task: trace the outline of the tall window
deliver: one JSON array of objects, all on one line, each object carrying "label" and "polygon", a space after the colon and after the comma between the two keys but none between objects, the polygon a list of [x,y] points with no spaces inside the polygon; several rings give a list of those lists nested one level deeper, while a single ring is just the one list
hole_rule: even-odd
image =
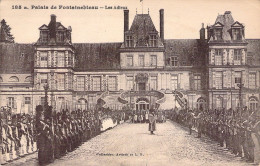
[{"label": "tall window", "polygon": [[43,107],[45,102],[45,97],[41,97],[40,99],[40,103]]},{"label": "tall window", "polygon": [[150,38],[150,46],[152,47],[156,47],[157,46],[157,42],[156,35],[151,35]]},{"label": "tall window", "polygon": [[152,55],[150,56],[151,60],[151,66],[157,66],[157,56],[156,55]]},{"label": "tall window", "polygon": [[215,30],[215,40],[221,40],[222,38],[222,29],[218,29],[220,28],[216,29]]},{"label": "tall window", "polygon": [[171,56],[171,65],[174,66],[178,66],[178,61],[177,56],[173,56],[172,58]]},{"label": "tall window", "polygon": [[233,40],[241,40],[241,38],[240,29],[236,28],[234,28],[233,30],[232,28],[233,36]]},{"label": "tall window", "polygon": [[57,42],[63,42],[64,40],[64,32],[60,31],[58,31],[57,34]]},{"label": "tall window", "polygon": [[65,98],[63,97],[58,97],[58,106],[57,107],[58,111],[62,111],[61,110],[66,108]]},{"label": "tall window", "polygon": [[132,90],[133,88],[133,83],[134,81],[133,76],[127,76],[127,85],[126,86],[127,90]]},{"label": "tall window", "polygon": [[48,83],[48,78],[47,80],[48,76],[47,73],[41,73],[40,76],[40,88],[43,89],[43,86]]},{"label": "tall window", "polygon": [[200,90],[201,88],[201,76],[197,74],[195,75],[194,76],[194,90]]},{"label": "tall window", "polygon": [[108,81],[108,90],[111,91],[116,91],[117,89],[117,87],[116,76],[109,76]]},{"label": "tall window", "polygon": [[83,76],[78,76],[77,79],[77,90],[82,91],[86,90],[85,89],[84,86],[85,88],[85,77]]},{"label": "tall window", "polygon": [[129,56],[131,55],[127,56],[127,66],[133,66],[133,56]]},{"label": "tall window", "polygon": [[216,98],[216,108],[220,109],[223,108],[223,98],[219,96]]},{"label": "tall window", "polygon": [[65,88],[65,74],[58,74],[58,90],[64,90]]},{"label": "tall window", "polygon": [[60,67],[64,67],[65,65],[64,66],[65,62],[64,55],[65,57],[64,52],[58,52],[58,57],[57,66]]},{"label": "tall window", "polygon": [[215,54],[215,65],[222,65],[222,56],[221,49],[216,49]]},{"label": "tall window", "polygon": [[99,76],[93,76],[93,91],[101,91],[101,77]]},{"label": "tall window", "polygon": [[218,89],[222,89],[223,85],[223,73],[221,72],[216,72],[215,75],[215,88]]},{"label": "tall window", "polygon": [[126,36],[126,47],[132,47],[133,45],[133,40],[132,36]]},{"label": "tall window", "polygon": [[151,79],[150,90],[157,90],[157,76],[151,76]]},{"label": "tall window", "polygon": [[144,65],[144,55],[139,55],[139,66],[143,67]]},{"label": "tall window", "polygon": [[15,102],[14,97],[8,97],[8,106],[12,108],[15,108]]},{"label": "tall window", "polygon": [[258,102],[256,98],[252,97],[249,99],[249,109],[254,111],[258,109]]},{"label": "tall window", "polygon": [[242,82],[242,72],[235,72],[235,88],[239,88],[240,87],[236,86]]},{"label": "tall window", "polygon": [[256,73],[249,73],[249,88],[252,89],[256,89]]},{"label": "tall window", "polygon": [[47,52],[41,52],[40,55],[40,67],[47,67]]},{"label": "tall window", "polygon": [[48,40],[48,32],[46,31],[41,31],[41,41],[43,42],[47,42]]},{"label": "tall window", "polygon": [[242,58],[242,54],[241,49],[234,49],[234,65],[241,65]]},{"label": "tall window", "polygon": [[31,98],[29,97],[25,97],[25,104],[31,104]]},{"label": "tall window", "polygon": [[178,76],[176,75],[171,75],[171,86],[172,90],[176,90],[178,87]]}]

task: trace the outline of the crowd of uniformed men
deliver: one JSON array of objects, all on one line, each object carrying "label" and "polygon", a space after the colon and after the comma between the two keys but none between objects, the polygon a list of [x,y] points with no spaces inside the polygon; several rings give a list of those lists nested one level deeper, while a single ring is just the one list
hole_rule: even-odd
[{"label": "crowd of uniformed men", "polygon": [[[134,123],[148,123],[149,121],[149,112],[151,112],[151,110],[134,110],[132,113],[131,117],[130,118],[133,124]],[[157,122],[162,123],[166,121],[165,115],[164,111],[156,111]]]},{"label": "crowd of uniformed men", "polygon": [[72,151],[84,142],[93,137],[100,134],[102,126],[102,119],[110,117],[117,123],[125,119],[125,115],[122,111],[100,110],[78,110],[70,112],[69,110],[63,110],[57,113],[53,111],[51,106],[47,106],[45,110],[43,106],[40,105],[36,107],[36,115],[34,116],[26,114],[18,114],[12,115],[10,107],[1,108],[1,120],[0,127],[1,133],[0,145],[1,151],[0,160],[0,164],[4,164],[34,152],[38,150],[38,159],[40,164],[46,164],[51,162],[65,154]]},{"label": "crowd of uniformed men", "polygon": [[260,163],[260,118],[256,111],[249,110],[245,107],[244,109],[240,109],[234,110],[231,109],[227,110],[223,109],[219,110],[197,110],[183,109],[179,110],[176,108],[168,111],[167,117],[189,128],[189,134],[192,134],[193,130],[197,131],[197,137],[200,138],[202,134],[203,134],[218,142],[220,146],[224,147],[229,150],[235,155],[244,158],[247,162],[251,162]]}]

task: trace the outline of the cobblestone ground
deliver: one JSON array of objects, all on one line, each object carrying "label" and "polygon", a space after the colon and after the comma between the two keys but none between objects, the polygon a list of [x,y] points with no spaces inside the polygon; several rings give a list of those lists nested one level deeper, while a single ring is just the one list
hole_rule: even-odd
[{"label": "cobblestone ground", "polygon": [[[168,121],[162,124],[157,124],[157,130],[154,135],[150,135],[148,131],[148,124],[133,124],[125,123],[114,128],[86,142],[74,151],[59,159],[54,161],[50,166],[55,166],[72,165],[77,166],[81,165],[92,166],[170,166],[178,166],[182,165],[186,166],[190,165],[199,166],[239,166],[254,165],[244,161],[240,157],[236,157],[228,151],[221,147],[215,142],[206,137],[199,138],[195,138],[196,134],[188,135],[188,130],[173,122]],[[23,161],[19,160],[9,164],[11,165],[37,165],[36,153],[30,157],[24,158]]]}]

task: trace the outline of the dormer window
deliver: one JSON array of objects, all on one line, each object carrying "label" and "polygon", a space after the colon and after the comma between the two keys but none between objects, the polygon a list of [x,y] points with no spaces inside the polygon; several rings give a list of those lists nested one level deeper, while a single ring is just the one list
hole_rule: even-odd
[{"label": "dormer window", "polygon": [[150,35],[150,46],[152,47],[156,47],[157,46],[157,42],[156,35]]},{"label": "dormer window", "polygon": [[233,34],[233,40],[241,40],[242,39],[241,35],[240,30],[239,28],[236,28],[232,29],[232,34],[233,32],[232,36]]},{"label": "dormer window", "polygon": [[215,38],[213,39],[218,40],[222,40],[222,29],[220,28],[216,28],[215,31]]},{"label": "dormer window", "polygon": [[57,42],[63,42],[64,40],[64,32],[60,31],[58,31],[57,34]]},{"label": "dormer window", "polygon": [[126,37],[126,47],[132,47],[133,45],[133,40],[132,36],[128,35]]},{"label": "dormer window", "polygon": [[41,41],[44,42],[48,42],[48,31],[41,31]]}]

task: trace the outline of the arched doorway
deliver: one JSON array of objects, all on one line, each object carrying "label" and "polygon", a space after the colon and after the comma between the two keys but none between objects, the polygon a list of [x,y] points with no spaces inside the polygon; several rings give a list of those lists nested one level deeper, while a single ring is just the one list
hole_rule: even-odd
[{"label": "arched doorway", "polygon": [[148,110],[150,107],[149,100],[146,98],[138,98],[136,101],[136,110]]},{"label": "arched doorway", "polygon": [[198,98],[197,103],[197,109],[201,110],[205,110],[206,106],[206,101],[203,97],[199,97],[201,98]]},{"label": "arched doorway", "polygon": [[82,98],[80,98],[77,103],[77,109],[83,110],[87,110],[88,108],[88,103],[86,99]]},{"label": "arched doorway", "polygon": [[253,111],[257,110],[258,106],[258,101],[257,97],[253,96],[252,95],[249,99],[249,109]]}]

